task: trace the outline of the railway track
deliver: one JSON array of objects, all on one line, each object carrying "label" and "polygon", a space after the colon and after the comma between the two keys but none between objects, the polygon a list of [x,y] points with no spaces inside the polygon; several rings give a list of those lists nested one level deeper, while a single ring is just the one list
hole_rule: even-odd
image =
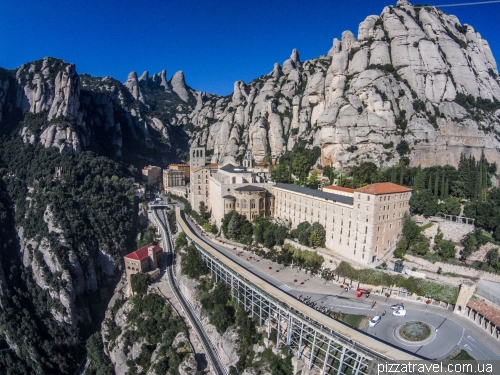
[{"label": "railway track", "polygon": [[195,312],[189,302],[184,297],[179,288],[172,269],[174,254],[174,247],[168,223],[162,211],[163,221],[159,216],[155,208],[153,211],[155,219],[158,223],[159,228],[162,232],[165,249],[168,249],[168,253],[171,261],[166,270],[170,286],[175,296],[196,332],[211,363],[214,370],[217,375],[226,375],[228,374],[225,367],[219,357],[216,349],[208,336]]}]

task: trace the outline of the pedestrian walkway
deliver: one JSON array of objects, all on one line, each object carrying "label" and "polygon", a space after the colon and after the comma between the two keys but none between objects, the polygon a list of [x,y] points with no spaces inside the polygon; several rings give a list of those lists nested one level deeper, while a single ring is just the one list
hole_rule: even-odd
[{"label": "pedestrian walkway", "polygon": [[287,285],[287,284],[283,284],[281,285],[277,288],[284,290],[286,292],[290,291],[294,289],[295,288]]}]

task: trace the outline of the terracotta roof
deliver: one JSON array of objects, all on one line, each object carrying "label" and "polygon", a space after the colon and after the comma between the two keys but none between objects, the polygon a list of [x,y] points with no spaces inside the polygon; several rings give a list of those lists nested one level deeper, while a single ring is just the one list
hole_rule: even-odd
[{"label": "terracotta roof", "polygon": [[220,165],[217,163],[211,163],[206,165],[208,167],[217,167]]},{"label": "terracotta roof", "polygon": [[195,168],[190,171],[192,172],[196,172],[203,169],[205,167],[201,166],[196,168]]},{"label": "terracotta roof", "polygon": [[324,188],[333,190],[345,192],[352,193],[354,192],[354,189],[350,188],[343,187],[332,185],[328,185],[330,186],[324,186]]},{"label": "terracotta roof", "polygon": [[355,189],[356,192],[360,192],[370,194],[379,195],[384,194],[399,193],[408,192],[412,191],[412,189],[399,185],[389,182],[384,182],[382,183],[375,183],[361,188]]},{"label": "terracotta roof", "polygon": [[169,167],[174,166],[178,166],[189,167],[189,164],[169,164]]},{"label": "terracotta roof", "polygon": [[467,306],[473,309],[479,313],[498,327],[500,327],[500,310],[491,304],[490,304],[482,300],[480,301],[468,301]]},{"label": "terracotta roof", "polygon": [[152,246],[154,247],[156,252],[159,253],[157,252],[163,251],[162,248],[156,245],[152,244],[149,244],[137,250],[126,255],[125,254],[125,258],[137,260],[142,260],[148,257],[148,249],[151,245]]}]

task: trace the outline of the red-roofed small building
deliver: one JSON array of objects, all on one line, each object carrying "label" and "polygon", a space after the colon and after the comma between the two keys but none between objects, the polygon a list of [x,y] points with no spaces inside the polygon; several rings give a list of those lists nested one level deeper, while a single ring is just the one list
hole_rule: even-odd
[{"label": "red-roofed small building", "polygon": [[144,273],[153,271],[150,277],[155,277],[158,273],[163,261],[163,248],[153,244],[149,244],[141,248],[124,256],[125,268],[129,288],[131,288],[131,275],[141,272]]}]

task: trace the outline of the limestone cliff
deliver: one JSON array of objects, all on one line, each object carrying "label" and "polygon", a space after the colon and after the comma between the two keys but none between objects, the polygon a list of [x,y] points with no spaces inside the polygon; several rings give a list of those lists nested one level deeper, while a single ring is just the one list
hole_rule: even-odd
[{"label": "limestone cliff", "polygon": [[[0,70],[0,131],[11,135],[17,134],[26,142],[33,144],[40,143],[47,147],[56,147],[62,152],[77,154],[87,150],[96,151],[107,156],[134,162],[142,165],[146,163],[165,163],[182,159],[182,152],[186,150],[188,138],[182,128],[182,114],[190,110],[194,101],[194,91],[187,86],[182,71],[175,74],[170,83],[166,81],[166,71],[149,79],[146,71],[139,80],[135,72],[130,73],[127,80],[124,84],[110,77],[100,78],[77,74],[75,65],[56,59],[47,57],[24,65],[12,71]],[[181,126],[176,129],[172,128],[171,124]]]},{"label": "limestone cliff", "polygon": [[272,71],[248,84],[237,81],[230,98],[206,97],[199,93],[196,109],[188,116],[195,128],[193,142],[213,150],[213,161],[232,160],[250,147],[258,162],[267,155],[275,159],[300,139],[306,140],[310,146],[320,146],[322,150],[321,164],[340,168],[364,161],[372,161],[381,166],[393,165],[403,156],[408,156],[414,165],[457,164],[461,153],[480,155],[483,149],[488,160],[500,162],[500,101],[500,89],[497,66],[488,44],[471,25],[462,25],[457,18],[433,7],[414,7],[406,1],[399,1],[397,5],[384,8],[380,16],[368,16],[359,26],[357,39],[351,31],[345,31],[340,40],[335,39],[328,54],[302,63],[296,50],[282,65],[275,64]]}]

